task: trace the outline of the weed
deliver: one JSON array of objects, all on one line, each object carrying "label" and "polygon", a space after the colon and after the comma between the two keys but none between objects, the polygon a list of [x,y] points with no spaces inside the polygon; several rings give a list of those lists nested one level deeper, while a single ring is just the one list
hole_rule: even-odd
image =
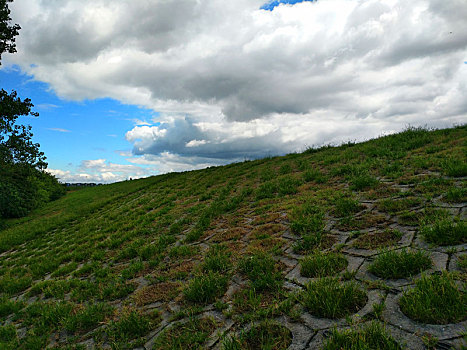
[{"label": "weed", "polygon": [[300,261],[301,266],[300,271],[301,275],[305,277],[320,277],[331,276],[345,269],[348,263],[346,258],[342,254],[336,253],[326,253],[318,251],[314,251],[311,255],[306,256],[305,258]]},{"label": "weed", "polygon": [[349,329],[340,331],[336,329],[333,329],[329,337],[326,341],[322,349],[325,350],[350,350],[354,349],[365,350],[377,349],[382,350],[398,350],[402,349],[395,339],[393,338],[379,322],[374,321],[364,327],[357,329]]},{"label": "weed", "polygon": [[375,275],[382,278],[391,279],[406,278],[419,273],[431,267],[432,265],[432,261],[426,252],[420,251],[410,251],[405,249],[401,251],[387,251],[377,256],[367,269]]},{"label": "weed", "polygon": [[302,295],[302,301],[306,308],[314,315],[320,317],[324,317],[334,319],[343,317],[354,313],[363,307],[367,300],[366,293],[354,282],[341,283],[337,278],[327,277],[323,277],[306,285],[306,289]]},{"label": "weed", "polygon": [[189,301],[197,303],[207,304],[213,302],[216,298],[221,296],[226,292],[228,278],[215,272],[208,272],[207,274],[201,275],[194,278],[190,281],[189,285],[185,288],[184,293],[185,298]]},{"label": "weed", "polygon": [[437,346],[439,342],[439,339],[431,334],[427,333],[425,333],[421,338],[423,343],[427,349],[432,350],[436,349]]},{"label": "weed", "polygon": [[419,279],[415,281],[415,287],[404,292],[399,302],[402,312],[412,319],[425,323],[436,324],[442,324],[455,323],[463,320],[467,318],[467,308],[464,307],[467,305],[467,294],[465,291],[467,286],[464,281],[462,288],[458,285],[451,275],[444,273],[441,275],[424,275]]}]

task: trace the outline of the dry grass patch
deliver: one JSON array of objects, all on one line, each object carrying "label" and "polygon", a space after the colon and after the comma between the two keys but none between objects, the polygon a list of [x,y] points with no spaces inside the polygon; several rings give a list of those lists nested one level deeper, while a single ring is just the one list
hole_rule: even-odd
[{"label": "dry grass patch", "polygon": [[346,217],[342,219],[336,224],[336,228],[343,231],[348,231],[364,229],[375,227],[382,225],[386,223],[386,218],[384,215],[376,213],[365,213],[358,217]]},{"label": "dry grass patch", "polygon": [[144,287],[138,290],[135,294],[134,299],[137,306],[142,306],[153,303],[158,302],[166,302],[172,300],[179,293],[180,283],[174,282],[162,282],[157,284],[149,286]]},{"label": "dry grass patch", "polygon": [[403,234],[399,230],[385,229],[387,230],[366,233],[360,236],[354,241],[352,245],[357,248],[364,249],[376,249],[386,247],[393,245],[398,242],[401,238]]}]

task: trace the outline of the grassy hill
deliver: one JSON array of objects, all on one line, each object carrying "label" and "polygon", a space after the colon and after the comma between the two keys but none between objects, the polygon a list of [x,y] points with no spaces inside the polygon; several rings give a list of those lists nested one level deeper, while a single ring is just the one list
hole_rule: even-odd
[{"label": "grassy hill", "polygon": [[409,129],[402,133],[383,137],[363,143],[313,149],[301,153],[181,173],[176,173],[74,191],[25,218],[5,222],[0,233],[0,349],[39,349],[47,347],[69,349],[104,348],[193,349],[204,348],[231,349],[338,349],[342,348],[373,349],[423,348],[423,344],[462,348],[467,327],[467,230],[465,222],[467,214],[467,126],[443,130]]}]

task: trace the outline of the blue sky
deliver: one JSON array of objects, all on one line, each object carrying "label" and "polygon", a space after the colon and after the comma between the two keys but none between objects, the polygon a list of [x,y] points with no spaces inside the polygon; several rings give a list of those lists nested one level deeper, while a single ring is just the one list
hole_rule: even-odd
[{"label": "blue sky", "polygon": [[402,130],[407,126],[449,127],[467,121],[467,28],[465,0],[327,0],[311,1],[287,0],[266,2],[262,0],[156,0],[152,1],[64,0],[59,1],[17,0],[10,4],[12,19],[22,27],[17,40],[17,54],[3,54],[0,78],[3,89],[16,89],[20,96],[31,98],[40,117],[24,120],[32,125],[35,139],[48,158],[49,170],[65,182],[110,182],[168,172],[194,169],[304,150],[309,146],[362,140]]},{"label": "blue sky", "polygon": [[105,159],[111,162],[122,164],[131,164],[120,153],[131,153],[132,145],[125,138],[125,132],[141,122],[146,122],[157,125],[151,121],[158,114],[151,110],[132,105],[123,104],[113,99],[108,98],[91,100],[75,101],[64,99],[60,99],[46,83],[35,81],[32,77],[22,73],[18,67],[0,70],[0,79],[3,89],[8,91],[15,90],[20,98],[30,98],[34,106],[33,110],[39,113],[39,117],[22,117],[18,119],[18,123],[32,125],[34,137],[32,141],[40,143],[40,148],[46,155],[49,168],[76,171],[83,160],[94,159]]},{"label": "blue sky", "polygon": [[314,1],[312,0],[273,0],[261,6],[261,9],[268,10],[272,11],[275,7],[281,4],[293,4],[300,3],[306,1]]}]

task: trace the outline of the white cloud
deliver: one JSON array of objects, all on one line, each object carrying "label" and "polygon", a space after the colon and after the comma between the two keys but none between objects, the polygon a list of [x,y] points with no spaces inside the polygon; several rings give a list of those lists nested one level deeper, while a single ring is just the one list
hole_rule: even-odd
[{"label": "white cloud", "polygon": [[63,133],[70,133],[71,131],[66,129],[60,128],[47,128],[48,130],[55,131]]},{"label": "white cloud", "polygon": [[128,164],[118,164],[110,162],[105,159],[96,159],[94,160],[84,160],[76,171],[56,169],[47,169],[47,171],[54,175],[63,183],[67,182],[71,183],[82,182],[88,183],[92,182],[97,183],[107,183],[126,180],[133,178],[133,179],[150,176],[156,171],[152,168],[144,168],[136,165]]},{"label": "white cloud", "polygon": [[103,0],[73,0],[53,1],[25,0],[12,3],[13,17],[23,28],[18,39],[18,54],[4,57],[5,62],[18,63],[24,71],[49,84],[62,97],[77,99],[107,97],[153,109],[162,116],[153,119],[157,126],[140,120],[125,136],[134,146],[134,154],[153,159],[159,169],[174,169],[203,164],[282,153],[302,149],[307,145],[377,136],[383,132],[400,130],[407,125],[445,126],[465,122],[467,114],[467,29],[465,0],[323,0],[276,7],[273,11],[259,10],[264,0],[240,0],[233,2],[217,0],[140,0],[131,2]]}]

